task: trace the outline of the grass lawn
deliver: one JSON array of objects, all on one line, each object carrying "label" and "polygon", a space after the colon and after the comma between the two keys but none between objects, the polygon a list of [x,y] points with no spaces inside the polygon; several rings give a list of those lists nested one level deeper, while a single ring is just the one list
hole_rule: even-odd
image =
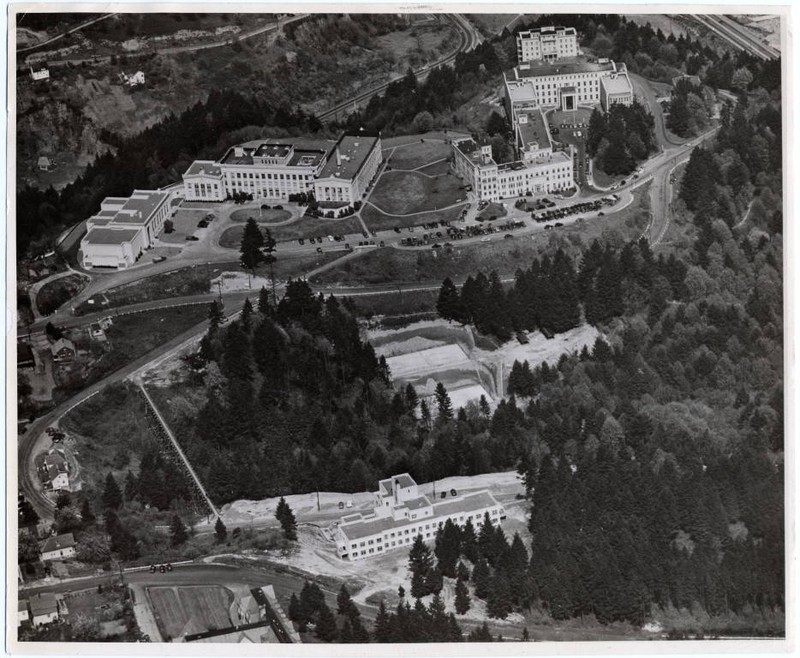
[{"label": "grass lawn", "polygon": [[233,600],[233,593],[221,586],[191,586],[177,587],[159,586],[148,588],[148,597],[161,633],[166,641],[180,636],[189,619],[195,617],[199,625],[195,632],[230,627],[229,607]]},{"label": "grass lawn", "polygon": [[383,315],[391,317],[400,316],[415,316],[413,321],[425,319],[436,319],[436,304],[438,297],[438,291],[405,291],[400,294],[396,291],[386,293],[360,296],[352,298],[360,314],[366,317],[370,317],[374,315]]},{"label": "grass lawn", "polygon": [[499,203],[491,202],[479,215],[479,217],[486,221],[491,221],[498,218],[503,217],[508,213],[505,207]]},{"label": "grass lawn", "polygon": [[442,161],[436,162],[417,169],[421,173],[431,176],[437,176],[449,173],[451,168],[450,162],[446,160]]},{"label": "grass lawn", "polygon": [[233,211],[230,216],[231,221],[244,223],[251,217],[259,223],[271,224],[284,222],[290,219],[292,215],[289,211],[277,209],[262,210],[258,208],[248,208]]},{"label": "grass lawn", "polygon": [[393,217],[385,214],[373,206],[368,204],[361,210],[361,216],[367,226],[371,231],[375,232],[391,230],[395,227],[406,228],[404,227],[421,225],[426,223],[446,221],[455,221],[460,216],[461,206],[438,211],[405,217]]},{"label": "grass lawn", "polygon": [[504,275],[513,275],[516,269],[528,267],[533,259],[546,249],[544,240],[516,239],[460,247],[456,241],[450,254],[445,250],[413,250],[385,249],[365,254],[359,259],[341,264],[319,275],[319,283],[339,283],[343,284],[436,281],[449,277],[460,283],[469,275],[473,275],[480,271],[487,273],[493,269]]},{"label": "grass lawn", "polygon": [[70,275],[60,278],[44,285],[37,294],[36,302],[40,313],[43,315],[49,315],[77,294],[89,283],[89,279],[85,276],[78,274],[70,274]]},{"label": "grass lawn", "polygon": [[[93,295],[94,304],[85,302],[76,308],[76,314],[80,315],[97,311],[104,308],[124,306],[153,300],[209,293],[209,281],[232,267],[238,268],[238,262],[193,266],[154,276],[108,290],[103,294]],[[104,305],[104,296],[109,301]]]},{"label": "grass lawn", "polygon": [[369,200],[385,212],[391,214],[407,214],[447,207],[465,199],[466,194],[460,181],[457,177],[447,174],[433,179],[414,172],[402,172],[390,171],[382,174]]},{"label": "grass lawn", "polygon": [[397,147],[390,159],[388,164],[394,169],[399,170],[405,170],[416,169],[423,166],[449,157],[452,153],[452,146],[438,141],[428,141],[422,142],[418,141],[407,145]]},{"label": "grass lawn", "polygon": [[[289,225],[274,227],[270,229],[273,237],[277,242],[282,242],[311,237],[322,237],[334,234],[348,235],[361,233],[363,229],[358,219],[353,216],[338,220],[304,217]],[[239,249],[244,226],[234,226],[224,231],[220,238],[220,246],[231,249]]]}]

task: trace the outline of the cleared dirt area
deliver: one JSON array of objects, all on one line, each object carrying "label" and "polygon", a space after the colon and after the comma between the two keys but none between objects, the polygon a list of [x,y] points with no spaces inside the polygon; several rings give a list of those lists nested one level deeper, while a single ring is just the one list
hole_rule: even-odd
[{"label": "cleared dirt area", "polygon": [[371,202],[388,214],[407,214],[447,207],[465,199],[466,193],[459,179],[449,174],[433,178],[414,172],[389,171],[382,174],[370,198]]},{"label": "cleared dirt area", "polygon": [[447,221],[451,222],[458,219],[463,205],[443,210],[402,217],[389,216],[370,204],[367,204],[360,213],[362,218],[369,229],[374,232],[387,230],[391,230],[395,227],[404,228],[411,226],[421,226],[427,223]]},{"label": "cleared dirt area", "polygon": [[223,628],[230,626],[229,608],[233,600],[233,593],[223,587],[215,586],[158,587],[147,587],[147,595],[162,635],[166,641],[178,638],[188,633],[194,633]]},{"label": "cleared dirt area", "polygon": [[394,151],[388,163],[394,170],[412,170],[430,164],[439,160],[448,158],[452,153],[452,147],[440,141],[431,141],[429,140],[398,146]]}]

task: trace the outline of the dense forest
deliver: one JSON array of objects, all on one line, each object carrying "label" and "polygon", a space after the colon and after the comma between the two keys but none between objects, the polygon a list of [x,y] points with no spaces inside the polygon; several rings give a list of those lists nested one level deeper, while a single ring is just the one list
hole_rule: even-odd
[{"label": "dense forest", "polygon": [[645,159],[657,150],[658,146],[654,133],[654,118],[637,100],[629,106],[614,104],[607,113],[595,108],[590,117],[586,146],[587,153],[594,158],[603,171],[610,175],[629,174],[639,162]]}]

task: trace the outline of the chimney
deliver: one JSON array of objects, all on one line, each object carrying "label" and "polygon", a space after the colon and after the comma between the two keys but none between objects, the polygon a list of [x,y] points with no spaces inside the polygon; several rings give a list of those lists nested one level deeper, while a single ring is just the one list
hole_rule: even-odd
[{"label": "chimney", "polygon": [[399,482],[396,478],[394,481],[393,492],[394,492],[395,504],[397,504],[398,500],[397,489]]},{"label": "chimney", "polygon": [[337,145],[336,150],[336,157],[337,167],[340,167],[341,165],[341,157],[339,148]]}]

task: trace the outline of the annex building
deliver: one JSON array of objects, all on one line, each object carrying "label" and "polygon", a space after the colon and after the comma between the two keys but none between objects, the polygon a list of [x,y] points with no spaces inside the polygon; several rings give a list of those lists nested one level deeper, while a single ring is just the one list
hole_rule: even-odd
[{"label": "annex building", "polygon": [[566,57],[574,57],[580,54],[576,30],[572,27],[555,27],[551,26],[527,31],[520,31],[516,36],[518,62],[525,62],[533,60],[553,61]]},{"label": "annex building", "polygon": [[360,199],[375,176],[382,161],[380,136],[342,134],[338,140],[318,140],[302,138],[289,138],[256,140],[230,147],[219,161],[195,161],[183,175],[185,199],[189,201],[222,201],[236,194],[249,194],[255,199],[286,201],[290,195],[312,192],[317,200],[350,204]]},{"label": "annex building", "polygon": [[455,490],[441,493],[438,501],[420,493],[417,484],[407,472],[380,481],[376,496],[376,506],[370,514],[355,513],[344,516],[333,532],[339,558],[353,561],[370,558],[400,547],[409,547],[418,534],[426,540],[431,540],[448,519],[461,527],[470,519],[477,528],[487,512],[493,524],[498,524],[505,516],[505,511],[490,492],[485,490],[459,496]]},{"label": "annex building", "polygon": [[135,190],[130,197],[108,197],[102,202],[100,212],[86,220],[87,232],[81,241],[82,264],[84,268],[98,267],[127,268],[134,264],[146,250],[154,245],[170,213],[169,192],[146,190]]}]

